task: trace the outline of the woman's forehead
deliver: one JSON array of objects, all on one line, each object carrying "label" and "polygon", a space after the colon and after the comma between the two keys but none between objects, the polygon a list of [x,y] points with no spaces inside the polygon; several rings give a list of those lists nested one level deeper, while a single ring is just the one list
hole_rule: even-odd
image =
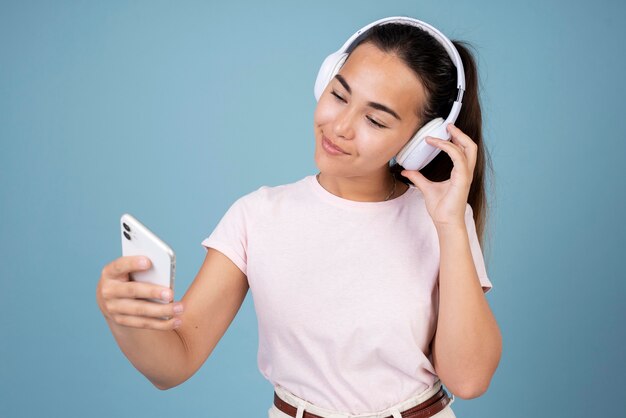
[{"label": "woman's forehead", "polygon": [[365,100],[382,103],[405,115],[415,115],[416,109],[420,109],[424,99],[424,89],[422,84],[415,73],[395,54],[383,52],[377,47],[370,43],[363,43],[353,50],[339,72],[350,86],[352,97]]}]

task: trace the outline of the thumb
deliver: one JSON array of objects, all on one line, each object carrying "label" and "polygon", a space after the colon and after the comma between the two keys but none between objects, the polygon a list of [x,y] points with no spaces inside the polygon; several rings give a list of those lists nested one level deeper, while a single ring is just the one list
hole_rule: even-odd
[{"label": "thumb", "polygon": [[429,180],[417,170],[403,170],[400,174],[412,181],[415,186],[423,192],[427,189],[432,182]]}]

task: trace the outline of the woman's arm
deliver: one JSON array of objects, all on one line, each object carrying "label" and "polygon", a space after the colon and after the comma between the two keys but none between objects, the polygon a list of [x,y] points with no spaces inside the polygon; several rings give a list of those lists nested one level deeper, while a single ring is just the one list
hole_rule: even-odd
[{"label": "woman's arm", "polygon": [[[114,277],[126,276],[130,268],[122,269],[119,261],[109,264],[103,271],[97,290],[97,300],[115,339],[124,354],[134,366],[139,371],[158,388],[164,390],[178,385],[190,378],[200,367],[209,356],[231,323],[243,302],[249,288],[246,275],[226,256],[213,248],[209,248],[202,267],[181,301],[185,311],[176,318],[182,319],[181,327],[174,329],[148,329],[154,325],[148,314],[157,317],[173,313],[163,311],[164,307],[154,303],[140,305],[131,317],[126,310],[126,315],[120,313],[122,297],[129,297],[121,293],[134,293],[134,297],[160,297],[156,286],[146,289],[145,284],[138,282],[122,283]],[[143,289],[155,291],[150,294],[137,294]],[[168,325],[162,320],[161,328]]]},{"label": "woman's arm", "polygon": [[455,125],[449,124],[447,129],[451,136],[449,141],[428,137],[424,140],[447,153],[454,164],[449,180],[433,183],[417,170],[404,170],[400,173],[409,178],[424,194],[426,206],[437,230],[440,248],[439,295],[439,308],[437,328],[431,347],[434,367],[443,384],[458,397],[467,399],[477,397],[486,391],[499,362],[502,348],[501,334],[483,292],[473,260],[465,218],[468,205],[467,201],[477,159],[478,145]]},{"label": "woman's arm", "polygon": [[437,329],[432,345],[433,364],[438,375],[445,386],[456,396],[466,399],[475,398],[485,393],[500,360],[502,348],[502,338],[496,321],[491,311],[479,280],[473,260],[467,230],[463,225],[437,226],[440,247],[439,306]]}]

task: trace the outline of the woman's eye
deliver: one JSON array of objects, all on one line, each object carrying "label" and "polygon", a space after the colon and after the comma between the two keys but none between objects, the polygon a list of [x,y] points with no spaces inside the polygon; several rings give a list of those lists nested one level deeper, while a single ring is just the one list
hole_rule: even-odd
[{"label": "woman's eye", "polygon": [[[381,124],[370,117],[367,117],[368,121],[374,126],[378,128],[387,128],[386,126]],[[331,90],[331,94],[338,100],[345,103],[346,101],[345,99],[338,94],[335,90]]]},{"label": "woman's eye", "polygon": [[368,121],[374,125],[379,128],[386,128],[386,126],[381,124],[377,122],[373,119],[369,117],[367,117]]},{"label": "woman's eye", "polygon": [[333,95],[339,100],[343,102],[344,102],[346,101],[333,90],[331,94]]}]

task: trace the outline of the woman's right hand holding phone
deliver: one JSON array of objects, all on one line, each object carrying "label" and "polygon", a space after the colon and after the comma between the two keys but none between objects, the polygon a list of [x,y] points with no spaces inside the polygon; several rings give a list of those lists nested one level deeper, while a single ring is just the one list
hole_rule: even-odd
[{"label": "woman's right hand holding phone", "polygon": [[[173,302],[172,289],[154,284],[134,281],[130,280],[130,273],[149,269],[151,264],[148,258],[141,256],[123,256],[108,264],[103,268],[97,288],[97,302],[106,319],[121,326],[158,330],[171,330],[180,326],[182,319],[183,306],[181,302]],[[139,299],[141,298],[151,298],[160,299],[167,303],[160,303]]]}]

